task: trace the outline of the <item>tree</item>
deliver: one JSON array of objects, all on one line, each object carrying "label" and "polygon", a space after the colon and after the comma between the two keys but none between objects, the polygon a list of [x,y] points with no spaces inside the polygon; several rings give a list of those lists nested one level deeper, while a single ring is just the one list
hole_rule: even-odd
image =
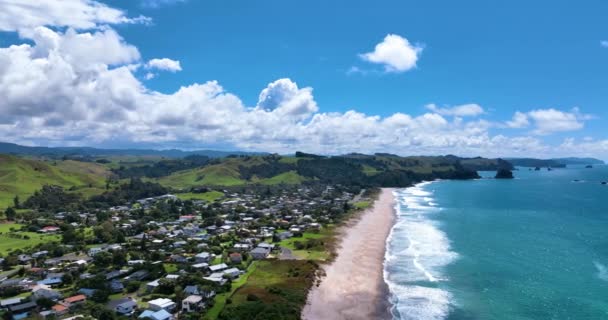
[{"label": "tree", "polygon": [[50,299],[45,297],[42,297],[38,299],[37,298],[36,303],[37,305],[44,309],[49,309],[57,303]]},{"label": "tree", "polygon": [[16,211],[11,207],[10,207],[5,210],[5,215],[7,220],[14,220],[16,215]]},{"label": "tree", "polygon": [[18,195],[16,195],[13,200],[14,204],[14,206],[15,208],[19,208],[20,206],[20,200]]}]

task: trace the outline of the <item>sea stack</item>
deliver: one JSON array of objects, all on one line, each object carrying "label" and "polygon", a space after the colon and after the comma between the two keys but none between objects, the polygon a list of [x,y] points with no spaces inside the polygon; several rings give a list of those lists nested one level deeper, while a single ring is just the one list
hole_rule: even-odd
[{"label": "sea stack", "polygon": [[513,179],[514,177],[512,171],[507,169],[499,169],[496,174],[495,178],[498,179]]}]

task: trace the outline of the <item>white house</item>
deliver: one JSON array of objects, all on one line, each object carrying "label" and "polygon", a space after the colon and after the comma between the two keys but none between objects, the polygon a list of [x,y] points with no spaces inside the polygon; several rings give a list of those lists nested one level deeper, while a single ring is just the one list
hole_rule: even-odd
[{"label": "white house", "polygon": [[154,311],[164,310],[170,312],[174,309],[176,305],[172,300],[165,298],[159,298],[157,299],[148,301],[148,308]]},{"label": "white house", "polygon": [[203,306],[203,300],[202,296],[196,295],[190,295],[182,301],[182,312],[196,312],[201,310]]}]

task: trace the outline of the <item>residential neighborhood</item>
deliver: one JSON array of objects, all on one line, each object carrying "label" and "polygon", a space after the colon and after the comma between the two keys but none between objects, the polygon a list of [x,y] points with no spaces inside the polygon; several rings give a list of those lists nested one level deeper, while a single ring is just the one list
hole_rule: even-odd
[{"label": "residential neighborhood", "polygon": [[43,237],[53,235],[57,242],[41,243],[29,250],[13,250],[1,260],[4,272],[0,275],[0,308],[5,319],[24,319],[28,318],[61,319],[76,317],[103,319],[130,318],[163,320],[176,319],[208,319],[216,317],[206,314],[214,307],[220,311],[226,296],[235,290],[235,283],[245,282],[258,261],[305,260],[323,260],[329,258],[328,251],[318,239],[352,207],[353,201],[359,195],[336,186],[313,187],[300,186],[276,191],[257,188],[240,190],[220,190],[224,196],[213,202],[198,200],[182,200],[171,194],[141,199],[136,201],[93,211],[40,212],[36,217],[19,221],[9,233],[17,235],[23,230],[31,230]]}]

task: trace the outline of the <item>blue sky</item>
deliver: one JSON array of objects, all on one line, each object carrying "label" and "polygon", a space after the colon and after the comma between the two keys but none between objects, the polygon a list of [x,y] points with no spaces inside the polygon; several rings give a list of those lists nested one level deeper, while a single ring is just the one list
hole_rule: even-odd
[{"label": "blue sky", "polygon": [[[25,101],[8,94],[4,107],[11,116],[0,122],[11,124],[23,133],[7,137],[11,141],[28,144],[168,147],[197,148],[201,147],[232,148],[286,152],[301,149],[324,153],[392,151],[396,153],[451,153],[467,155],[591,155],[608,158],[607,130],[603,130],[608,116],[608,46],[601,45],[608,37],[607,3],[603,1],[513,1],[496,4],[485,1],[270,1],[104,1],[68,0],[83,6],[83,12],[105,8],[113,15],[84,16],[80,21],[66,16],[40,17],[40,12],[12,11],[24,15],[20,21],[0,23],[0,47],[23,43],[62,53],[71,65],[69,50],[79,50],[76,45],[47,49],[35,34],[40,25],[65,38],[70,29],[76,34],[98,34],[111,30],[118,40],[114,60],[102,59],[90,63],[106,65],[108,69],[130,68],[129,75],[111,75],[121,78],[135,78],[116,89],[92,89],[100,95],[138,89],[127,98],[111,96],[112,103],[94,102],[77,95],[56,98],[65,108],[41,106],[39,101]],[[407,42],[405,49],[417,49],[414,65],[395,70],[376,51],[376,61],[363,55],[372,53],[391,34]],[[187,101],[175,95],[177,90],[197,84],[205,85],[209,80],[221,87],[210,90],[203,100]],[[166,114],[176,102],[190,113],[185,121]],[[151,67],[150,60],[166,58],[179,63],[179,68]],[[464,105],[475,105],[482,109],[473,115],[459,115],[451,109]],[[102,110],[125,115],[105,125],[97,118]],[[273,87],[273,104],[261,109],[261,91]],[[22,117],[41,110],[38,122],[62,125],[48,127]],[[413,118],[390,125],[385,122],[396,114]],[[153,119],[136,117],[152,107],[159,114]],[[218,120],[231,115],[245,120],[241,123],[225,123]],[[259,129],[288,123],[292,128],[279,128],[273,133]],[[227,102],[213,100],[218,96],[239,101],[222,110]],[[350,109],[362,115],[362,119],[343,119]],[[129,131],[121,136],[111,124],[118,122]],[[513,119],[517,111],[526,119],[516,126]],[[67,110],[87,114],[64,119]],[[305,112],[280,111],[296,104]],[[158,102],[151,94],[164,94],[167,101]],[[201,127],[187,121],[199,117],[198,123],[210,121]],[[126,53],[125,47],[135,48],[137,55]],[[289,81],[270,86],[281,78]]]}]

